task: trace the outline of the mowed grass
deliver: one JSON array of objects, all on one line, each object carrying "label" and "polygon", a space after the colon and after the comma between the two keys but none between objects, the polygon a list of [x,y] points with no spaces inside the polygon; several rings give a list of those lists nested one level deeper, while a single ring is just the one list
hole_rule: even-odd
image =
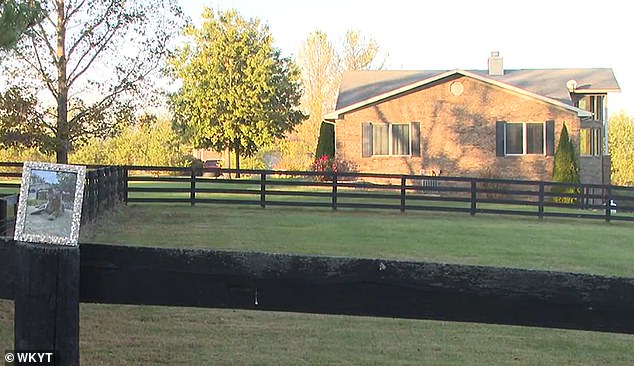
[{"label": "mowed grass", "polygon": [[82,228],[81,241],[85,242],[170,247],[215,248],[220,249],[397,259],[565,271],[634,277],[634,224],[626,222],[606,223],[602,221],[571,219],[544,219],[488,215],[470,216],[466,214],[339,210],[334,212],[328,209],[256,208],[219,205],[169,205],[131,204],[120,209],[95,225]]},{"label": "mowed grass", "polygon": [[[81,363],[90,365],[460,365],[634,365],[634,335],[433,321],[215,309],[81,304]],[[526,218],[456,214],[413,213],[280,208],[256,208],[208,205],[191,206],[131,204],[103,217],[98,223],[82,228],[80,242],[173,247],[187,247],[400,259],[571,271],[633,277],[634,225],[627,223],[605,223],[600,221]],[[0,301],[0,346],[5,343],[5,349],[12,349],[12,301]]]}]

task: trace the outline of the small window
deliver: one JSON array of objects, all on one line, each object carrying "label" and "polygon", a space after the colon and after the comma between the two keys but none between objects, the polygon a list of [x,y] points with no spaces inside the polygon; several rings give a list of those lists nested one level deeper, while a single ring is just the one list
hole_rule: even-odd
[{"label": "small window", "polygon": [[409,124],[393,124],[392,127],[392,155],[410,155],[410,128]]},{"label": "small window", "polygon": [[419,122],[415,122],[403,124],[376,123],[362,123],[362,157],[379,156],[412,156],[413,153],[416,157],[420,155],[419,136],[412,136],[412,133],[416,134],[420,134],[420,126]]},{"label": "small window", "polygon": [[598,128],[584,128],[580,130],[580,155],[585,156],[599,156],[601,152],[601,130]]},{"label": "small window", "polygon": [[543,155],[545,150],[544,127],[544,123],[506,123],[505,128],[505,155],[523,155],[527,154],[538,155]]}]

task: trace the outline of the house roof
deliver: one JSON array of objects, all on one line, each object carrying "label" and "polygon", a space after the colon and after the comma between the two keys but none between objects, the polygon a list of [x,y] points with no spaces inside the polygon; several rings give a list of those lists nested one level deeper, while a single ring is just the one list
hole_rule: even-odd
[{"label": "house roof", "polygon": [[566,85],[569,80],[574,80],[578,83],[574,93],[596,93],[619,92],[620,88],[612,70],[608,68],[594,68],[590,69],[537,69],[505,70],[504,75],[496,76],[488,75],[488,70],[441,70],[419,71],[352,71],[344,74],[340,88],[335,110],[325,116],[326,121],[337,119],[339,115],[394,96],[442,79],[455,75],[461,75],[469,77],[538,99],[543,101],[575,112],[581,117],[591,117],[590,113],[575,107]]}]

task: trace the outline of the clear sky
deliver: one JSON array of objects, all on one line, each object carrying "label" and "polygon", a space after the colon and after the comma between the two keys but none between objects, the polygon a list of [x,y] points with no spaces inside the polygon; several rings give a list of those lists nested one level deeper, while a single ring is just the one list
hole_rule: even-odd
[{"label": "clear sky", "polygon": [[504,67],[510,69],[608,67],[613,69],[622,92],[610,94],[608,103],[610,114],[623,110],[630,115],[634,114],[634,48],[632,44],[634,15],[631,11],[631,2],[624,0],[533,0],[529,1],[467,0],[440,0],[436,1],[406,0],[373,1],[369,0],[179,0],[184,11],[198,25],[201,21],[200,13],[205,6],[217,9],[235,8],[246,18],[257,17],[269,26],[277,47],[287,56],[296,55],[302,43],[310,32],[317,29],[325,32],[334,43],[340,43],[347,29],[356,29],[377,40],[383,51],[388,54],[386,68],[398,70],[486,69],[490,51],[499,51],[504,58]]}]

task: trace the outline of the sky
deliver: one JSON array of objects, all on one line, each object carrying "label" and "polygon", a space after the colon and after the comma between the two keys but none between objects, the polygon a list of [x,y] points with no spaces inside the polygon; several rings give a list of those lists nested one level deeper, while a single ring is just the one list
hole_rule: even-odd
[{"label": "sky", "polygon": [[630,46],[634,30],[630,2],[621,0],[546,0],[517,1],[479,0],[395,0],[385,1],[363,0],[179,0],[184,11],[197,26],[202,22],[201,13],[204,7],[224,10],[234,8],[245,18],[257,18],[268,25],[277,46],[285,56],[295,56],[309,33],[315,30],[323,31],[334,44],[341,43],[346,30],[357,29],[365,36],[374,38],[387,55],[385,68],[392,70],[416,70],[487,69],[487,59],[492,51],[500,51],[506,69],[570,68],[612,68],[621,89],[621,93],[610,93],[608,99],[609,114],[622,111],[634,115],[634,47]]}]

